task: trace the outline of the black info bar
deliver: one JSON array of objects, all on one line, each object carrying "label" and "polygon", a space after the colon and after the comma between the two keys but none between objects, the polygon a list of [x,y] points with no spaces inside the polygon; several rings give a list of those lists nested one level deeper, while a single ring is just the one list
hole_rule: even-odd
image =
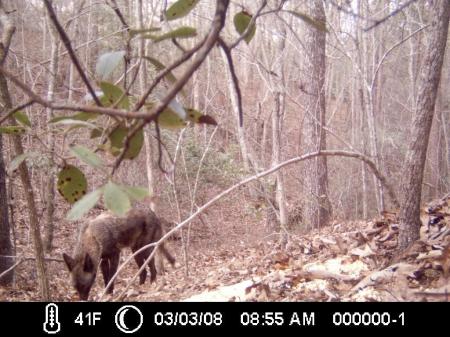
[{"label": "black info bar", "polygon": [[3,332],[10,332],[6,336],[32,332],[32,336],[65,336],[89,334],[98,334],[110,336],[122,336],[126,335],[147,336],[153,332],[176,329],[189,331],[202,330],[219,333],[226,329],[248,331],[265,329],[276,330],[285,330],[310,332],[334,329],[345,331],[350,330],[377,330],[381,331],[394,330],[412,331],[426,326],[427,330],[439,329],[446,325],[450,307],[449,303],[336,303],[294,302],[288,303],[271,302],[261,303],[236,303],[138,302],[104,303],[90,302],[68,303],[0,303],[0,322]]}]

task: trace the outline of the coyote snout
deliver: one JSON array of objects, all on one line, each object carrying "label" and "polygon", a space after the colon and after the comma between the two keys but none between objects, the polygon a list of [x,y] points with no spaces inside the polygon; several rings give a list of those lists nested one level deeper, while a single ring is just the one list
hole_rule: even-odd
[{"label": "coyote snout", "polygon": [[[71,275],[72,283],[82,300],[87,300],[91,288],[95,280],[99,264],[101,266],[105,287],[116,272],[118,267],[121,249],[125,247],[130,247],[133,253],[148,244],[159,240],[164,234],[160,221],[152,211],[133,210],[123,217],[117,217],[107,214],[103,214],[86,224],[82,229],[75,249],[74,258],[64,253],[63,257]],[[140,268],[153,250],[152,246],[138,254],[134,259]],[[158,248],[168,261],[173,265],[175,260],[162,243]],[[156,269],[153,257],[149,263],[151,283],[156,279]],[[145,282],[147,273],[145,268],[140,275],[140,285]],[[114,283],[112,283],[107,292],[113,294]]]}]

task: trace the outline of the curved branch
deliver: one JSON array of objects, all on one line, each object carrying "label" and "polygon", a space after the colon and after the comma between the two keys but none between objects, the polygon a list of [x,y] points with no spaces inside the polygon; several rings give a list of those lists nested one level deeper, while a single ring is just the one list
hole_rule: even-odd
[{"label": "curved branch", "polygon": [[242,127],[243,125],[243,114],[242,99],[242,95],[240,87],[233,60],[231,53],[231,50],[222,39],[219,38],[218,41],[219,45],[222,49],[225,56],[227,60],[228,66],[236,97],[239,114],[239,126]]},{"label": "curved branch", "polygon": [[165,234],[159,241],[151,243],[142,247],[127,258],[125,262],[121,265],[113,276],[101,295],[100,299],[103,298],[107,290],[123,268],[127,264],[139,253],[150,247],[156,247],[138,271],[131,279],[123,291],[118,297],[120,301],[133,282],[146,267],[150,261],[154,256],[159,245],[165,241],[176,232],[221,199],[243,186],[249,183],[271,174],[287,166],[320,156],[333,156],[354,158],[362,161],[367,164],[373,173],[386,188],[395,206],[399,208],[399,203],[392,187],[387,181],[385,177],[380,173],[375,164],[370,158],[359,153],[339,150],[331,150],[327,151],[319,151],[306,154],[302,156],[290,159],[262,172],[247,178],[221,192],[198,209],[186,219]]}]

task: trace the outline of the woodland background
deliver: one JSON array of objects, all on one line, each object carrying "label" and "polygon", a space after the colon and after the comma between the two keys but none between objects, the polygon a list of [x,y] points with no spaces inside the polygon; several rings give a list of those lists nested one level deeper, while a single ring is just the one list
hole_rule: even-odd
[{"label": "woodland background", "polygon": [[[72,250],[80,223],[106,208],[116,211],[124,205],[109,207],[102,201],[79,221],[69,221],[66,217],[72,206],[57,191],[58,174],[67,162],[78,167],[87,177],[89,193],[109,180],[121,185],[146,187],[151,195],[132,207],[151,207],[158,215],[174,223],[181,223],[216,195],[249,176],[261,173],[287,160],[309,154],[317,154],[240,187],[187,223],[172,245],[180,267],[166,272],[157,285],[125,293],[132,300],[179,300],[201,292],[268,274],[270,270],[283,273],[270,280],[271,293],[258,281],[253,300],[349,299],[354,300],[424,299],[403,291],[421,286],[435,288],[449,283],[445,277],[450,248],[446,208],[450,167],[450,57],[446,48],[450,2],[446,0],[262,1],[192,1],[188,13],[177,20],[168,20],[164,13],[175,1],[133,0],[107,0],[15,1],[1,0],[0,5],[0,25],[2,34],[1,75],[0,195],[1,216],[0,273],[12,267],[15,271],[1,277],[0,299],[7,300],[49,299],[74,300],[59,253]],[[144,128],[142,149],[133,160],[118,160],[125,151],[122,143],[119,157],[92,137],[91,122],[108,131],[119,118],[107,113],[96,119],[73,118],[55,124],[55,117],[72,116],[83,109],[60,109],[56,106],[95,106],[77,65],[97,93],[99,89],[99,58],[111,52],[124,51],[119,64],[110,72],[109,81],[139,98],[168,66],[198,46],[211,31],[217,17],[216,7],[224,3],[228,6],[225,24],[212,48],[175,98],[182,106],[193,108],[210,118],[206,124],[199,119],[185,127],[177,121],[155,127],[155,119]],[[435,275],[411,281],[414,285],[398,282],[399,294],[391,296],[354,297],[353,287],[366,276],[387,267],[396,251],[398,233],[409,224],[417,229],[417,235],[406,235],[400,245],[403,250],[418,238],[420,225],[428,226],[438,224],[439,248],[432,248],[434,241],[413,256],[438,250],[435,263],[426,257],[411,263],[422,271],[432,269]],[[355,256],[369,265],[351,279],[328,274],[305,274],[304,261],[326,264],[328,258],[340,258],[342,264],[355,263]],[[166,105],[164,98],[179,83],[201,52],[191,53],[192,58],[162,78],[153,93]],[[286,293],[278,290],[287,278],[293,287],[316,278],[350,283],[326,290],[304,288]],[[92,150],[106,164],[101,168],[86,163],[93,155],[75,155],[69,148],[78,145]],[[237,12],[253,19],[240,40],[235,21]],[[195,27],[196,34],[160,36],[181,26]],[[73,50],[72,56],[47,7],[51,6]],[[130,280],[134,265],[118,278],[119,286]],[[419,205],[438,199],[439,211],[429,205],[419,214]],[[403,265],[401,281],[412,272]],[[155,111],[155,104],[140,111]],[[362,242],[354,232],[364,233]],[[422,226],[420,239],[425,242]]]}]

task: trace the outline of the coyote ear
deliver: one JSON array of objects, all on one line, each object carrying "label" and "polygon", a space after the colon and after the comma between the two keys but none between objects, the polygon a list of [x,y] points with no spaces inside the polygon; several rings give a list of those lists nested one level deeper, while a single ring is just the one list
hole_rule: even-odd
[{"label": "coyote ear", "polygon": [[69,271],[70,272],[71,272],[75,264],[75,263],[74,259],[65,253],[63,253],[63,258],[66,264]]},{"label": "coyote ear", "polygon": [[92,272],[94,269],[94,264],[92,260],[92,259],[88,253],[86,253],[84,261],[84,268],[83,268],[85,272]]}]

